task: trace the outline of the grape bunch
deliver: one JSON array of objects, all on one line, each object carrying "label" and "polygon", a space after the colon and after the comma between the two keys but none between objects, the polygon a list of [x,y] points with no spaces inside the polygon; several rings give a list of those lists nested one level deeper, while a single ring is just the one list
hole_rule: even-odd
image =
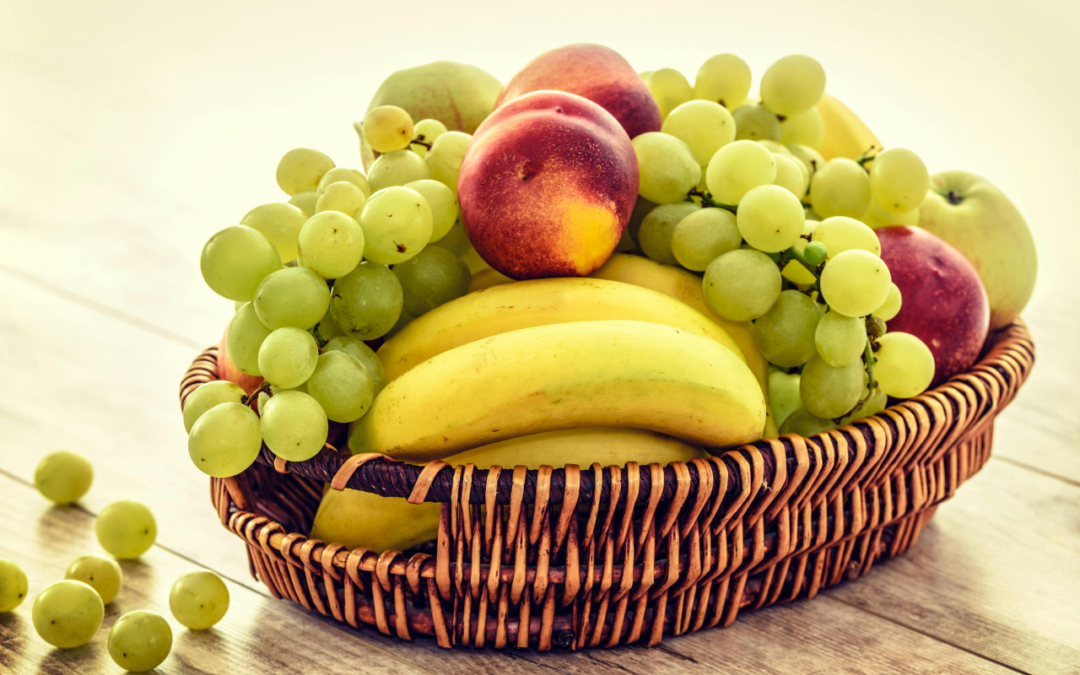
[{"label": "grape bunch", "polygon": [[899,313],[900,290],[893,284],[873,226],[911,222],[928,190],[930,177],[921,159],[910,150],[869,148],[860,159],[824,159],[820,153],[826,128],[816,105],[824,94],[826,78],[822,65],[809,56],[790,55],[774,63],[761,77],[758,100],[749,97],[752,81],[749,65],[735,55],[721,54],[703,63],[693,86],[677,71],[666,68],[642,74],[664,118],[661,130],[633,138],[640,171],[639,203],[628,229],[633,243],[629,251],[701,274],[706,301],[717,314],[732,321],[752,321],[756,345],[771,365],[770,397],[780,431],[809,435],[883,410],[889,397],[906,398],[923,392],[933,379],[934,360],[927,346],[909,333],[886,334],[885,322]]},{"label": "grape bunch", "polygon": [[226,349],[229,359],[245,375],[264,378],[264,385],[250,396],[239,386],[223,380],[206,384],[191,395],[183,412],[191,459],[203,472],[216,477],[234,476],[252,465],[263,444],[288,462],[310,459],[324,447],[330,422],[351,423],[364,415],[386,380],[383,366],[367,342],[392,335],[420,315],[467,292],[472,276],[464,258],[472,251],[459,217],[457,178],[471,135],[449,130],[439,121],[428,119],[414,123],[408,112],[396,106],[381,106],[371,110],[355,128],[379,156],[366,174],[336,165],[326,154],[307,148],[293,149],[283,156],[276,170],[277,185],[289,196],[288,202],[264,204],[251,210],[236,224],[213,235],[201,251],[202,276],[213,291],[235,302],[235,314],[227,330]]}]

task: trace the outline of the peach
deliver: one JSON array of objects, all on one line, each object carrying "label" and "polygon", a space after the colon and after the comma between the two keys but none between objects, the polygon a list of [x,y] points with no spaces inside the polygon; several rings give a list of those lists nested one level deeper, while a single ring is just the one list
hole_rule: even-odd
[{"label": "peach", "polygon": [[646,132],[660,131],[662,120],[659,108],[642,78],[620,54],[607,47],[591,44],[573,44],[546,52],[531,61],[511,79],[496,103],[497,107],[528,93],[540,90],[558,90],[580,95],[596,103],[612,114],[631,138]]},{"label": "peach", "polygon": [[458,195],[464,227],[477,252],[493,268],[514,279],[587,275],[606,261],[620,240],[634,208],[638,190],[638,166],[632,143],[615,118],[600,106],[578,95],[555,91],[541,91],[523,95],[497,109],[476,131],[465,155],[458,182]]},{"label": "peach", "polygon": [[242,388],[249,395],[260,387],[264,381],[262,377],[248,375],[239,370],[228,356],[226,344],[228,331],[226,330],[219,345],[218,360],[218,379],[232,382]]}]

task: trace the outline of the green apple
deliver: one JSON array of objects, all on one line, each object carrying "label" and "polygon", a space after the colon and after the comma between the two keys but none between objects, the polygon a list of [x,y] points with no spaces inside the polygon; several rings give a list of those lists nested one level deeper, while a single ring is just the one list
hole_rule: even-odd
[{"label": "green apple", "polygon": [[1032,295],[1037,273],[1037,259],[1033,237],[1021,213],[1005,194],[985,179],[965,171],[947,171],[932,176],[929,193],[920,208],[918,224],[955,247],[971,261],[986,288],[991,312],[990,329],[995,330],[1010,324],[1021,312]]},{"label": "green apple", "polygon": [[[443,123],[449,131],[462,131],[471,135],[483,120],[492,112],[503,87],[495,77],[475,66],[446,61],[440,61],[394,72],[382,83],[372,98],[367,111],[382,105],[393,105],[403,108],[412,116],[414,123],[424,119],[435,119]],[[376,155],[360,134],[361,156],[365,169],[372,164]]]}]

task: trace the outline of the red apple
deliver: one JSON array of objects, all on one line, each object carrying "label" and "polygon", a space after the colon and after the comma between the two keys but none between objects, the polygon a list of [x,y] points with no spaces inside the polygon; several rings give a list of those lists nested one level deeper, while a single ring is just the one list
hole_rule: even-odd
[{"label": "red apple", "polygon": [[990,310],[986,291],[975,268],[957,249],[926,230],[910,226],[895,226],[876,229],[881,245],[881,256],[888,266],[893,281],[901,291],[902,305],[898,314],[887,322],[888,331],[906,332],[917,336],[930,348],[935,360],[935,376],[931,387],[971,368],[980,354],[989,330]]},{"label": "red apple", "polygon": [[612,114],[631,138],[645,132],[660,131],[662,122],[659,108],[642,78],[620,54],[607,47],[591,44],[574,44],[548,51],[532,60],[510,80],[496,103],[497,107],[528,93],[543,90],[558,90],[580,95],[596,103]]},{"label": "red apple", "polygon": [[493,268],[514,279],[588,275],[607,260],[621,239],[636,202],[638,187],[637,158],[629,138],[609,112],[583,97],[558,91],[541,91],[524,95],[497,109],[476,131],[466,153],[457,185],[463,225],[478,254]]},{"label": "red apple", "polygon": [[227,329],[221,340],[218,355],[218,379],[223,380],[230,381],[244,389],[247,394],[250,394],[257,389],[264,381],[262,377],[251,376],[244,373],[238,369],[228,356],[226,344],[227,333]]}]

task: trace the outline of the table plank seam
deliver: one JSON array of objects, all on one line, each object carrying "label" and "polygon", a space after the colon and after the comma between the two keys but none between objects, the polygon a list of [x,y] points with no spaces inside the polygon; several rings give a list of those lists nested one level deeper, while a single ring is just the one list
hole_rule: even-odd
[{"label": "table plank seam", "polygon": [[194,340],[105,304],[39,278],[18,268],[5,263],[0,263],[0,272],[24,282],[50,294],[94,312],[183,346],[202,350],[206,346]]},{"label": "table plank seam", "polygon": [[1010,465],[1063,483],[1075,487],[1080,488],[1080,482],[1069,478],[1031,465],[1009,457],[991,455],[991,461],[999,461]]}]

